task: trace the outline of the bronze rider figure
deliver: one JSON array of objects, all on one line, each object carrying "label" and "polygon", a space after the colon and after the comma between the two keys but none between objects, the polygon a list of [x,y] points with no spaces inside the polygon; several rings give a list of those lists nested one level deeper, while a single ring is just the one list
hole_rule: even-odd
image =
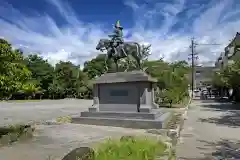
[{"label": "bronze rider figure", "polygon": [[120,24],[120,21],[119,20],[115,23],[114,28],[113,34],[109,35],[109,37],[113,39],[110,40],[112,41],[111,46],[112,44],[112,48],[114,55],[118,55],[116,54],[118,53],[116,48],[119,47],[121,47],[121,48],[123,52],[123,53],[127,54],[124,51],[122,46],[123,46],[124,41],[123,38],[123,28]]}]

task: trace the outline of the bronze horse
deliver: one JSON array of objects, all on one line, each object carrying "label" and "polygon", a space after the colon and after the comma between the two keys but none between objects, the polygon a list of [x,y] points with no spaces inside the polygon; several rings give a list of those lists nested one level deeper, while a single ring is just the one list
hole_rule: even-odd
[{"label": "bronze horse", "polygon": [[105,59],[105,66],[107,66],[106,63],[108,59],[113,59],[114,62],[116,66],[116,70],[118,71],[118,60],[125,58],[129,58],[128,56],[130,55],[136,60],[138,69],[141,69],[141,47],[138,43],[134,42],[126,42],[121,45],[123,46],[119,46],[115,48],[112,45],[112,41],[107,39],[100,39],[99,42],[96,47],[96,50],[102,50],[100,51],[107,50],[107,55]]}]

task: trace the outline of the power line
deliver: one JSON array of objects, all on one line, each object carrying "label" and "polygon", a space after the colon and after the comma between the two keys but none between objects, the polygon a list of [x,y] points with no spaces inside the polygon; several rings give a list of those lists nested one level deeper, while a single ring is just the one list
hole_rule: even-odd
[{"label": "power line", "polygon": [[195,43],[197,45],[212,45],[210,46],[217,45],[224,45],[222,44],[215,43],[209,44],[211,43],[207,44]]}]

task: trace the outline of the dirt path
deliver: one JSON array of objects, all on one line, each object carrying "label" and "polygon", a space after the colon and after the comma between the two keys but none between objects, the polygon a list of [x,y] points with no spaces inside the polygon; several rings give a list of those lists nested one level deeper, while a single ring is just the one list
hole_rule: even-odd
[{"label": "dirt path", "polygon": [[183,131],[181,133],[180,143],[177,147],[177,153],[178,160],[209,160],[222,157],[229,159],[240,159],[240,151],[234,151],[240,147],[240,110],[235,109],[240,107],[240,106],[224,103],[226,104],[209,101],[205,101],[199,102],[196,101],[191,104],[188,114],[188,118],[185,122]]}]

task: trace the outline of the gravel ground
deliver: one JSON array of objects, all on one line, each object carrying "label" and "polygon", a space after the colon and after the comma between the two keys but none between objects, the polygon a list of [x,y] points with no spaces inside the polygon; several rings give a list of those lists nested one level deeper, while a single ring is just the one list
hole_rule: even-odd
[{"label": "gravel ground", "polygon": [[101,126],[70,124],[66,124],[62,125],[55,125],[49,126],[41,125],[37,126],[36,134],[33,139],[25,142],[18,142],[10,146],[0,148],[0,160],[48,160],[49,155],[52,159],[50,160],[60,160],[65,155],[72,150],[77,147],[84,146],[91,146],[97,142],[101,141],[109,137],[117,138],[123,135],[140,135],[157,136],[148,133],[144,130],[136,129],[130,129],[114,127]]},{"label": "gravel ground", "polygon": [[[101,126],[86,125],[76,124],[63,124],[61,125],[36,125],[36,132],[34,138],[30,140],[23,142],[17,142],[9,146],[0,147],[0,160],[49,160],[48,157],[50,156],[52,160],[59,160],[65,155],[73,149],[80,146],[90,146],[108,137],[119,137],[123,135],[140,135],[157,136],[140,129],[131,129],[115,127]],[[73,115],[79,114],[80,112],[85,110],[92,104],[92,100],[46,100],[39,102],[29,102],[25,103],[21,102],[20,103],[12,102],[0,102],[0,125],[4,125],[9,124],[22,122],[37,121],[41,121],[50,120],[60,116]]]},{"label": "gravel ground", "polygon": [[40,121],[49,120],[62,116],[78,114],[82,111],[87,110],[88,107],[92,105],[92,100],[87,100],[66,99],[62,100],[45,100],[37,102],[0,102],[0,126],[8,124],[18,123],[22,122],[25,123],[31,121]]}]

